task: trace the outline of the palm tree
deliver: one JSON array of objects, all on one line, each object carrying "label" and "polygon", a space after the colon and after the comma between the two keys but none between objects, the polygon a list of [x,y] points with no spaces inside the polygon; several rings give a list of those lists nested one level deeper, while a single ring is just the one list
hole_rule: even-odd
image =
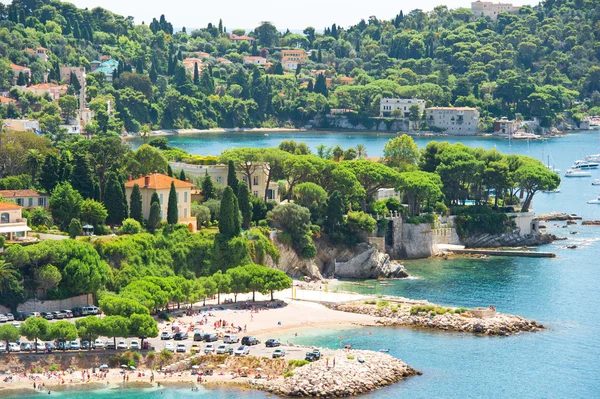
[{"label": "palm tree", "polygon": [[36,175],[42,164],[44,160],[44,157],[40,151],[36,149],[30,149],[26,155],[26,166],[30,171],[32,178],[32,183],[35,183],[36,179]]},{"label": "palm tree", "polygon": [[367,152],[366,148],[364,144],[358,144],[356,147],[357,154],[357,158],[359,159],[366,158],[367,156]]},{"label": "palm tree", "polygon": [[[0,260],[0,282],[6,282],[12,279],[16,279],[19,273],[14,268],[12,264],[7,262],[4,260]],[[4,293],[5,284],[0,284],[0,293]]]}]

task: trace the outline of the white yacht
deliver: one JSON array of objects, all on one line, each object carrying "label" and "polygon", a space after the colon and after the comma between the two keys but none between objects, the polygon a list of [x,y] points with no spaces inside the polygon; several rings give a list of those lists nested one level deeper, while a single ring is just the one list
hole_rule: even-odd
[{"label": "white yacht", "polygon": [[597,179],[593,181],[592,184],[592,185],[596,186],[600,186],[600,179]]},{"label": "white yacht", "polygon": [[565,172],[564,177],[591,177],[591,172],[580,170],[574,170],[570,169]]},{"label": "white yacht", "polygon": [[542,192],[547,194],[551,194],[560,193],[561,191],[558,187],[557,189],[551,190],[543,190]]},{"label": "white yacht", "polygon": [[596,162],[600,162],[600,154],[591,154],[593,155],[589,155],[584,158],[586,162],[587,161]]},{"label": "white yacht", "polygon": [[574,169],[597,169],[600,165],[600,163],[591,161],[588,161],[576,160],[574,164],[573,164],[571,168]]},{"label": "white yacht", "polygon": [[528,133],[524,131],[518,131],[509,136],[509,138],[516,140],[536,140],[541,138],[541,136],[532,133]]},{"label": "white yacht", "polygon": [[587,201],[588,204],[600,204],[600,196],[596,199]]}]

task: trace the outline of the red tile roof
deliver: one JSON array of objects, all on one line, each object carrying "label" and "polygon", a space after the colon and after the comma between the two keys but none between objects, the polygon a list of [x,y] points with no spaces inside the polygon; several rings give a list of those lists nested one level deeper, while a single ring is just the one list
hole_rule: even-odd
[{"label": "red tile roof", "polygon": [[25,71],[25,70],[29,71],[30,69],[30,68],[14,64],[11,63],[10,66],[11,69],[16,70],[21,70]]},{"label": "red tile roof", "polygon": [[[131,188],[136,184],[138,184],[140,188],[144,188],[157,190],[162,189],[170,189],[172,181],[174,183],[176,188],[184,188],[195,187],[194,184],[170,177],[166,175],[158,173],[154,173],[147,176],[143,176],[139,178],[125,183],[125,186]],[[146,187],[146,179],[148,177],[149,183]]]},{"label": "red tile roof", "polygon": [[10,200],[11,197],[36,197],[45,196],[48,194],[41,193],[35,190],[28,189],[24,189],[22,190],[0,190],[0,196],[4,197],[6,199]]},{"label": "red tile roof", "polygon": [[16,103],[16,100],[7,97],[1,96],[0,97],[0,103],[4,104],[5,103]]},{"label": "red tile roof", "polygon": [[13,203],[4,202],[0,202],[0,210],[4,211],[5,210],[20,210],[24,208],[20,206]]}]

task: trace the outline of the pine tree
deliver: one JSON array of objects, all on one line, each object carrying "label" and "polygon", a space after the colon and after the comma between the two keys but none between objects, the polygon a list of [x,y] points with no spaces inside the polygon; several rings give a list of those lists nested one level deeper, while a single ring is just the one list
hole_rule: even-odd
[{"label": "pine tree", "polygon": [[237,205],[237,199],[231,187],[226,187],[223,193],[223,197],[221,203],[218,228],[220,232],[226,239],[230,239],[240,234],[239,213],[239,209]]},{"label": "pine tree", "polygon": [[127,208],[124,209],[125,199],[125,194],[122,189],[122,184],[117,175],[113,172],[111,172],[108,177],[108,181],[105,189],[104,198],[104,204],[108,212],[107,223],[113,226],[121,223],[127,217]]},{"label": "pine tree", "polygon": [[336,231],[343,223],[345,211],[344,199],[343,198],[339,191],[335,190],[331,195],[327,203],[325,213],[325,220],[324,225],[326,233],[330,234]]},{"label": "pine tree", "polygon": [[133,187],[132,192],[130,198],[130,216],[134,219],[141,223],[143,222],[141,189],[137,183]]},{"label": "pine tree", "polygon": [[180,173],[179,180],[184,181],[186,181],[186,175],[183,169],[182,169]]},{"label": "pine tree", "polygon": [[49,153],[46,157],[43,164],[39,179],[41,187],[49,194],[56,186],[60,181],[59,166],[59,160],[57,156],[53,153]]},{"label": "pine tree", "polygon": [[177,224],[179,219],[178,212],[177,194],[174,182],[172,181],[168,199],[167,218],[167,223],[172,225]]},{"label": "pine tree", "polygon": [[71,178],[72,187],[82,195],[84,199],[93,198],[94,196],[94,185],[92,169],[87,157],[81,154],[75,154],[74,165]]},{"label": "pine tree", "polygon": [[242,216],[242,224],[243,228],[247,230],[250,226],[252,219],[252,205],[251,201],[249,187],[245,184],[239,185],[238,193],[237,197],[238,197],[239,206]]},{"label": "pine tree", "polygon": [[144,72],[144,62],[143,58],[138,58],[136,65],[136,73],[141,74],[145,73]]},{"label": "pine tree", "polygon": [[171,164],[168,164],[167,171],[167,173],[169,177],[173,177],[173,171],[170,165]]},{"label": "pine tree", "polygon": [[216,189],[215,188],[211,177],[208,173],[208,171],[206,171],[206,173],[201,185],[201,191],[203,199],[203,201],[207,201],[211,199],[216,199],[217,197]]},{"label": "pine tree", "polygon": [[282,64],[278,62],[278,63],[275,64],[274,73],[276,75],[283,75],[284,73],[283,69]]},{"label": "pine tree", "polygon": [[193,82],[196,85],[198,85],[200,82],[199,72],[198,63],[194,63],[194,67]]},{"label": "pine tree", "polygon": [[235,168],[234,163],[231,159],[228,163],[228,165],[227,186],[231,187],[234,193],[238,193],[239,180],[238,180]]}]

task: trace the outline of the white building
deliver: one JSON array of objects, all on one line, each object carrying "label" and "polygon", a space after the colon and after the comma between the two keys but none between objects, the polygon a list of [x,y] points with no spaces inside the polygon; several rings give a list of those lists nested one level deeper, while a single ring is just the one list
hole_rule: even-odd
[{"label": "white building", "polygon": [[380,102],[380,117],[390,117],[394,111],[398,110],[402,112],[403,117],[409,117],[410,107],[416,104],[419,108],[419,113],[421,116],[425,109],[425,100],[417,99],[404,99],[386,98],[382,98]]},{"label": "white building", "polygon": [[514,6],[510,3],[495,3],[487,1],[479,1],[479,0],[471,3],[471,8],[474,14],[475,18],[484,17],[489,17],[493,20],[496,20],[499,14],[503,12],[511,13],[518,12],[521,7],[519,6]]},{"label": "white building", "polygon": [[258,56],[244,56],[243,59],[243,63],[245,64],[264,65],[266,64],[267,60],[266,58]]},{"label": "white building", "polygon": [[427,122],[428,126],[443,129],[445,133],[459,135],[475,135],[477,131],[479,117],[479,113],[476,108],[462,107],[434,107],[432,108],[427,108]]},{"label": "white building", "polygon": [[378,189],[374,196],[374,200],[379,201],[386,200],[390,198],[394,198],[398,200],[398,201],[402,201],[402,197],[400,191],[397,191],[393,188],[380,188],[382,189]]},{"label": "white building", "polygon": [[21,119],[4,119],[3,122],[4,127],[8,130],[17,131],[34,131],[39,130],[39,121],[35,120]]}]

